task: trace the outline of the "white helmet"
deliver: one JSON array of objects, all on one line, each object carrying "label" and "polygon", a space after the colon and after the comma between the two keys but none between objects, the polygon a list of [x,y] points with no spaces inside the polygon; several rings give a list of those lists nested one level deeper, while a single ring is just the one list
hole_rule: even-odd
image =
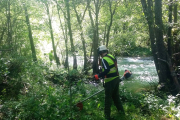
[{"label": "white helmet", "polygon": [[98,49],[98,54],[100,54],[104,51],[108,51],[108,50],[105,45],[101,45],[103,46],[99,46]]}]

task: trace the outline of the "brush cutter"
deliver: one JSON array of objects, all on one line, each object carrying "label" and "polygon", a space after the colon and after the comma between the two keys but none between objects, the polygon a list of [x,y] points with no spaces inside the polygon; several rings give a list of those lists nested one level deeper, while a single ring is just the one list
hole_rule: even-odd
[{"label": "brush cutter", "polygon": [[80,109],[78,110],[82,110],[83,108],[83,102],[96,95],[102,92],[103,91],[104,91],[104,89],[97,92],[85,99],[75,105],[76,106]]},{"label": "brush cutter", "polygon": [[[83,102],[98,94],[102,92],[103,91],[105,90],[103,89],[97,92],[85,99],[73,106],[77,106],[79,109],[80,110],[84,109],[83,108]],[[125,79],[123,75],[120,79],[120,81],[123,81]]]}]

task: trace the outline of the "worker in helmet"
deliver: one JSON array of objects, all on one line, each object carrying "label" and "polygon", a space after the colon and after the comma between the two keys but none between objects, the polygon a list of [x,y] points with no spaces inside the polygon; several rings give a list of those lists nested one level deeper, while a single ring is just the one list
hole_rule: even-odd
[{"label": "worker in helmet", "polygon": [[102,72],[98,74],[94,75],[95,79],[98,80],[100,78],[104,78],[105,96],[105,108],[104,110],[105,118],[108,120],[112,119],[110,117],[111,109],[111,105],[112,99],[117,109],[120,114],[125,114],[124,111],[124,110],[119,97],[119,75],[117,65],[117,61],[115,57],[110,54],[108,54],[108,50],[105,45],[103,45],[98,47],[98,53],[102,58]]}]

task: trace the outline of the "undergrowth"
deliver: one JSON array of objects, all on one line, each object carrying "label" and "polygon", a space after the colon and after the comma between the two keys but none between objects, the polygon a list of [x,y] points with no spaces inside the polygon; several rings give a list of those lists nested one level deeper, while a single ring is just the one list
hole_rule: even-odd
[{"label": "undergrowth", "polygon": [[[93,84],[92,80],[88,80],[87,76],[83,77],[80,77],[84,75],[76,70],[68,71],[62,68],[53,71],[49,69],[49,66],[40,61],[36,62],[29,61],[24,58],[20,58],[16,59],[1,59],[0,62],[1,69],[0,76],[0,83],[1,87],[0,96],[0,119],[5,120],[25,120],[29,119],[46,120],[104,120],[104,91],[95,96],[83,102],[83,109],[80,111],[76,104],[82,100],[88,97],[98,91],[103,89],[102,84]],[[124,86],[120,85],[120,97],[126,114],[124,118],[126,120],[156,120],[165,119],[178,120],[179,102],[179,96],[167,96],[166,94],[155,91],[154,89],[135,92],[134,93]],[[118,120],[122,119],[122,116],[119,115],[114,105],[112,103],[111,116]],[[163,98],[159,97],[158,98],[158,94],[164,94]]]}]

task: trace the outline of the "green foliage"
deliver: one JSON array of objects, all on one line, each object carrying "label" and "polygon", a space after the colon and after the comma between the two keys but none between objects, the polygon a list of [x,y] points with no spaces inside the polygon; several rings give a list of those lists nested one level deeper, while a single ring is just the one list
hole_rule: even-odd
[{"label": "green foliage", "polygon": [[[31,53],[32,55],[31,48],[28,36],[28,28],[25,22],[25,15],[22,6],[25,1],[13,0],[0,0],[0,15],[1,19],[0,28],[0,41],[1,49],[12,49],[12,51],[0,51],[1,58],[0,61],[0,119],[7,120],[15,119],[24,120],[29,119],[54,120],[58,119],[65,120],[71,119],[86,120],[104,120],[104,94],[101,93],[91,98],[83,103],[84,107],[82,111],[78,111],[78,108],[75,107],[76,103],[88,97],[102,88],[102,86],[95,87],[91,80],[87,79],[85,75],[76,70],[70,70],[69,72],[63,68],[59,68],[55,70],[50,70],[48,65],[44,63],[43,53],[49,53],[51,47],[47,47],[49,46],[51,38],[49,31],[47,12],[42,1],[38,0],[26,1],[31,25],[32,33],[38,59],[38,62],[32,62]],[[150,56],[151,54],[147,23],[142,11],[141,3],[133,0],[127,0],[125,1],[119,1],[116,5],[116,1],[112,1],[112,10],[117,5],[113,19],[113,21],[110,32],[110,39],[108,47],[109,51],[117,56]],[[172,119],[178,119],[175,115],[179,111],[179,96],[168,96],[157,91],[144,89],[138,91],[132,92],[135,87],[127,86],[129,87],[120,87],[120,96],[126,113],[125,117],[129,120],[158,120],[162,118],[162,116]],[[54,34],[54,41],[56,45],[57,53],[62,55],[61,60],[65,55],[65,48],[64,39],[69,36],[63,36],[63,32],[67,26],[65,17],[66,13],[64,1],[60,0],[57,0],[61,8],[60,10],[60,14],[63,30],[60,29],[60,24],[55,2],[49,2],[50,13],[52,20],[52,27]],[[102,2],[99,13],[98,28],[99,44],[103,44],[107,39],[107,32],[110,22],[109,1],[100,1]],[[88,9],[87,9],[82,25],[84,34],[85,42],[87,49],[87,55],[90,55],[94,36],[93,29],[89,17]],[[82,56],[84,52],[80,39],[80,32],[77,23],[75,13],[72,9],[73,2],[70,2],[72,30],[75,48],[78,55]],[[79,14],[83,15],[82,11],[86,10],[86,0],[79,0],[74,1]],[[179,21],[172,32],[177,35],[177,38],[173,44],[176,52],[178,52],[179,38]],[[168,19],[167,5],[164,1],[163,12],[163,21],[167,23]],[[116,112],[116,108],[112,106],[112,116],[118,119],[123,118]],[[96,2],[90,2],[90,10],[94,18],[96,12],[94,6]],[[70,51],[71,50],[69,41],[67,42],[69,55],[75,54]],[[165,23],[165,30],[167,30],[169,24]],[[10,11],[8,5],[10,5]]]},{"label": "green foliage", "polygon": [[0,93],[3,90],[7,91],[6,92],[7,97],[11,96],[12,97],[16,97],[16,96],[19,92],[19,91],[23,86],[22,77],[21,79],[21,74],[24,72],[25,68],[24,64],[23,64],[25,61],[26,60],[22,57],[18,57],[20,58],[13,58],[9,59],[5,58],[1,58],[0,63],[1,68],[0,75],[1,79],[0,80],[0,87],[1,85]]},{"label": "green foliage", "polygon": [[[1,91],[0,102],[3,106],[0,110],[1,114],[1,118],[5,120],[16,119],[60,119],[65,120],[70,119],[89,120],[104,119],[104,92],[101,93],[83,102],[83,110],[79,111],[76,104],[86,98],[98,91],[97,87],[90,83],[86,84],[87,78],[85,77],[78,77],[83,75],[76,70],[72,70],[68,72],[62,68],[54,71],[50,70],[41,62],[36,63],[31,61],[27,61],[21,58],[22,59],[15,59],[16,63],[21,63],[19,68],[22,68],[18,71],[18,76],[14,73],[10,74],[10,72],[1,72],[1,78],[3,75],[10,76],[12,78],[7,80],[12,81],[17,81],[22,85],[20,89],[16,89],[19,92],[14,93],[5,89]],[[126,116],[123,116],[128,120],[137,120],[135,119],[144,120],[152,120],[161,119],[162,116],[173,119],[176,119],[175,113],[176,115],[178,110],[177,107],[179,98],[171,96],[167,97],[165,94],[163,99],[157,96],[158,94],[154,93],[152,89],[151,92],[144,90],[140,90],[133,92],[128,88],[120,86],[120,96],[123,106],[125,110]],[[123,117],[116,112],[116,108],[112,104],[112,115],[115,119],[119,119]],[[1,64],[3,71],[5,70],[10,71],[9,67],[10,63],[15,63],[11,61],[6,64]],[[16,84],[10,88],[15,91],[16,86]],[[99,84],[98,88],[103,89],[102,85]],[[52,78],[56,80],[56,82],[52,82]],[[17,99],[12,99],[14,95]]]},{"label": "green foliage", "polygon": [[[13,82],[14,86],[13,86],[9,84],[6,85],[11,87],[10,89],[14,90],[16,86],[13,81],[17,81],[19,84],[23,85],[20,89],[16,89],[17,93],[16,94],[11,91],[5,91],[6,89],[1,92],[6,92],[6,96],[1,96],[1,99],[3,99],[3,109],[2,107],[3,115],[3,119],[38,119],[42,118],[43,119],[57,119],[63,117],[60,115],[65,115],[69,114],[69,106],[67,90],[66,88],[59,85],[55,86],[54,86],[52,82],[47,80],[45,75],[49,72],[48,68],[41,63],[42,62],[36,63],[28,61],[21,62],[23,61],[19,60],[19,63],[23,63],[21,65],[21,71],[14,71],[18,73],[14,74],[10,74],[10,72],[1,72],[1,75],[2,74],[12,78],[10,79],[9,79],[8,83]],[[18,101],[14,101],[12,98],[11,93],[12,94],[17,97]],[[13,75],[17,77],[12,80]],[[3,66],[4,70],[7,66]],[[60,74],[61,74],[60,71],[56,71]],[[61,78],[66,79],[61,76]],[[62,75],[65,72],[63,71]],[[11,97],[11,99],[7,98]],[[18,74],[18,76],[15,75]],[[65,116],[64,119],[66,119]]]}]

